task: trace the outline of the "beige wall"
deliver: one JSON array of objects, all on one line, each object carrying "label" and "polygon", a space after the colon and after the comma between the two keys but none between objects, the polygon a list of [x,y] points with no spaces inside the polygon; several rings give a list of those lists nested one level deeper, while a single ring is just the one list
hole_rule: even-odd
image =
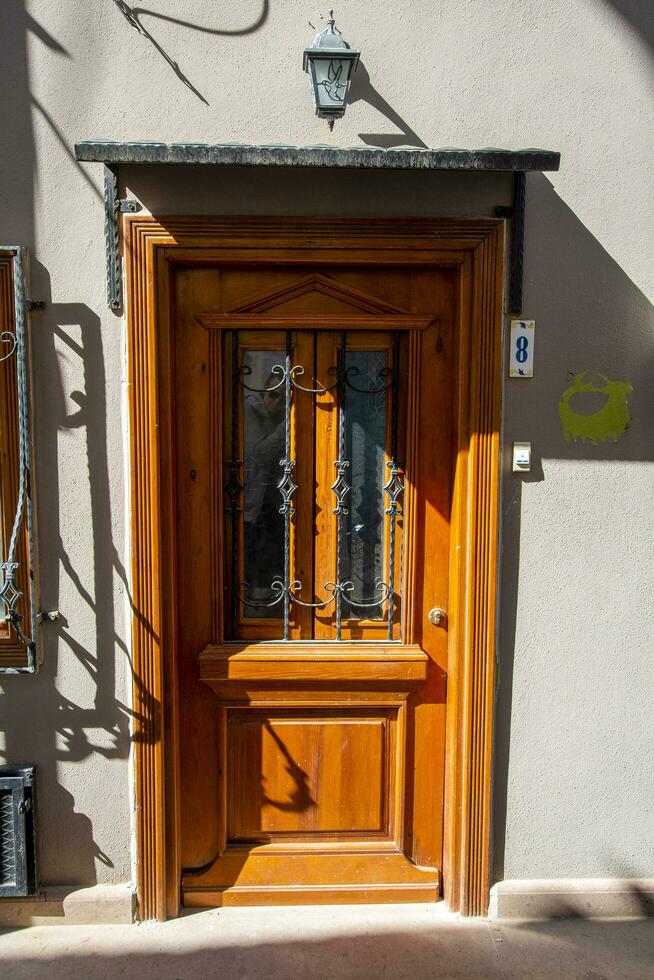
[{"label": "beige wall", "polygon": [[[75,164],[71,147],[79,139],[374,145],[543,147],[562,151],[561,173],[529,176],[524,314],[538,321],[536,378],[505,384],[505,440],[531,439],[537,457],[533,473],[525,480],[504,472],[495,824],[497,875],[514,878],[654,874],[654,836],[651,813],[653,580],[652,423],[654,415],[652,223],[654,204],[651,157],[653,24],[650,0],[447,0],[399,5],[351,0],[335,13],[348,40],[362,49],[363,64],[348,113],[332,132],[314,117],[300,57],[320,13],[319,6],[297,0],[243,0],[238,4],[153,0],[141,21],[197,91],[186,86],[152,43],[132,28],[108,0],[5,0],[0,6],[2,56],[10,87],[3,90],[0,208],[2,244],[25,243],[33,252],[33,294],[49,304],[33,321],[36,452],[43,605],[61,610],[60,623],[43,629],[45,664],[39,676],[1,679],[0,722],[8,761],[39,764],[42,874],[45,882],[119,882],[130,879],[130,670],[123,321],[105,308],[101,166]],[[124,168],[120,179],[152,211],[354,214],[488,214],[511,197],[507,176],[201,170],[188,177],[184,169]],[[564,443],[556,408],[569,371],[596,370],[633,384],[632,426],[620,441],[595,447]],[[162,16],[212,29],[206,33]]]}]

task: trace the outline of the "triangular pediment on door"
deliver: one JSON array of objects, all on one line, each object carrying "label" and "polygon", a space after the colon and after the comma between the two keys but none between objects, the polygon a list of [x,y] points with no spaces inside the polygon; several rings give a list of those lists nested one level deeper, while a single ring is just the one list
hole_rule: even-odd
[{"label": "triangular pediment on door", "polygon": [[315,273],[296,280],[289,284],[260,296],[230,311],[235,314],[251,313],[256,314],[306,311],[314,306],[317,311],[338,313],[344,311],[366,313],[378,313],[396,315],[407,315],[407,311],[351,286],[343,284],[330,277]]},{"label": "triangular pediment on door", "polygon": [[260,295],[225,312],[210,312],[197,314],[197,320],[207,328],[237,329],[259,327],[309,329],[421,329],[428,325],[429,318],[411,313],[382,299],[325,275],[312,273]]}]

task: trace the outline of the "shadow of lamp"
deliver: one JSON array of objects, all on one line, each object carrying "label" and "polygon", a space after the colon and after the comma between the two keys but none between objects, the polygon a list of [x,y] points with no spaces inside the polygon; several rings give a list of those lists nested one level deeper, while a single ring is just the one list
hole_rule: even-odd
[{"label": "shadow of lamp", "polygon": [[329,15],[326,29],[316,35],[313,46],[304,50],[303,69],[310,75],[316,115],[327,120],[332,130],[335,120],[343,116],[346,109],[351,77],[356,68],[360,54],[359,50],[351,49],[342,36],[341,32],[336,28],[332,10]]}]

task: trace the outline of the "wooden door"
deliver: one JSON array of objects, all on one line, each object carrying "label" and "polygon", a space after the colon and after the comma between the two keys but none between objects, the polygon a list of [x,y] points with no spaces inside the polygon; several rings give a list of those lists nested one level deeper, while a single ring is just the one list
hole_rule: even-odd
[{"label": "wooden door", "polygon": [[176,515],[174,537],[180,747],[179,813],[183,903],[187,906],[437,900],[441,887],[447,638],[447,618],[432,626],[429,609],[447,606],[453,439],[455,273],[437,266],[356,264],[343,255],[320,262],[270,261],[176,266],[172,292],[171,394],[174,413],[171,454]]}]

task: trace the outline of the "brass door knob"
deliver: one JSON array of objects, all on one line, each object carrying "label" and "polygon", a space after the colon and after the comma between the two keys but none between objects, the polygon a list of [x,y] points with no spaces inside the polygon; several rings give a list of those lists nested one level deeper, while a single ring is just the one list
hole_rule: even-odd
[{"label": "brass door knob", "polygon": [[447,614],[445,610],[439,607],[433,607],[428,614],[428,618],[430,623],[435,626],[439,626],[443,624],[447,617]]}]

